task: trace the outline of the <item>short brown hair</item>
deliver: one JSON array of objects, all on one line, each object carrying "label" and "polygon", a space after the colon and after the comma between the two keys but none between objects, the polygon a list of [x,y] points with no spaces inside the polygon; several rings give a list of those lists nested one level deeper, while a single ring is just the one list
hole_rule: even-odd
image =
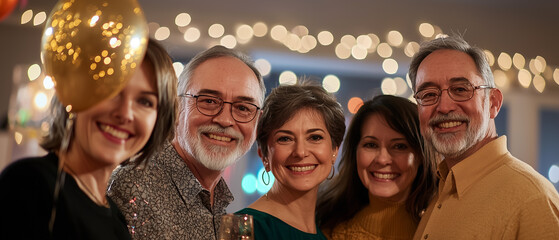
[{"label": "short brown hair", "polygon": [[331,137],[333,148],[340,146],[345,132],[345,119],[342,108],[333,95],[329,93],[323,88],[309,81],[303,81],[294,85],[281,85],[272,90],[265,100],[262,110],[262,114],[257,125],[257,135],[256,140],[264,156],[267,155],[267,144],[268,138],[272,131],[278,129],[289,120],[301,109],[306,108],[317,110],[322,116],[327,129]]}]

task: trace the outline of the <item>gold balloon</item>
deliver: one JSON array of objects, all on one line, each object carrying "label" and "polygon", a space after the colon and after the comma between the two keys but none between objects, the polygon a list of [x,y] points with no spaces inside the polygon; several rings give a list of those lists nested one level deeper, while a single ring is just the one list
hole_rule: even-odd
[{"label": "gold balloon", "polygon": [[46,73],[53,79],[57,95],[62,103],[73,112],[79,112],[119,93],[133,74],[134,70],[140,66],[147,47],[148,27],[142,10],[136,0],[60,0],[55,6],[47,21],[41,42],[41,56]]}]

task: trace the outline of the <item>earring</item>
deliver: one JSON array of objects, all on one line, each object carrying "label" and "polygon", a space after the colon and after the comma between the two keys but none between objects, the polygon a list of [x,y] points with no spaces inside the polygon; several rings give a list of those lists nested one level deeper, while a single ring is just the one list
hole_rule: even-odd
[{"label": "earring", "polygon": [[[269,172],[267,171],[263,171],[261,178],[262,178],[262,182],[267,186],[268,184],[269,186],[270,180]],[[268,180],[266,182],[264,176],[264,175],[266,174]]]},{"label": "earring", "polygon": [[327,180],[331,180],[334,176],[335,172],[334,165],[332,165],[331,174],[329,174],[329,177],[328,175]]}]

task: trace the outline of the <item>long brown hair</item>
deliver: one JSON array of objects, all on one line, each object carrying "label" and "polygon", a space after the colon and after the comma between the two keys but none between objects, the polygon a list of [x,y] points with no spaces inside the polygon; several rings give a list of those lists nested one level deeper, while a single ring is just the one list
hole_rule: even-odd
[{"label": "long brown hair", "polygon": [[[174,138],[174,127],[168,126],[174,126],[177,108],[177,96],[176,98],[177,79],[172,65],[172,61],[166,50],[155,41],[150,39],[147,47],[146,54],[143,61],[147,61],[154,71],[156,82],[158,95],[157,118],[154,128],[148,141],[134,159],[134,163],[140,164],[156,152],[162,147],[166,140]],[[50,118],[51,124],[48,134],[44,137],[41,143],[41,147],[47,151],[56,151],[60,149],[66,126],[66,120],[69,115],[65,110],[65,108],[56,97],[53,97],[50,108],[51,114]]]},{"label": "long brown hair", "polygon": [[416,177],[412,183],[411,191],[406,201],[406,209],[413,217],[415,221],[419,222],[421,211],[426,208],[436,191],[435,158],[431,149],[426,146],[420,133],[417,109],[416,105],[407,99],[389,95],[380,95],[364,103],[352,120],[344,141],[341,160],[339,166],[339,173],[319,193],[317,208],[317,220],[321,229],[332,229],[337,225],[350,219],[363,208],[369,204],[368,191],[362,183],[357,173],[356,154],[358,144],[361,138],[362,128],[366,119],[373,114],[378,114],[385,118],[390,127],[404,136],[416,154],[420,163]]}]

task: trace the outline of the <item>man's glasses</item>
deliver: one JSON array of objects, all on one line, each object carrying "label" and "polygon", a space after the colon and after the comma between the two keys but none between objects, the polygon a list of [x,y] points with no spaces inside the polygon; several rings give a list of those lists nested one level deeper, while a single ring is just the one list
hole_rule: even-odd
[{"label": "man's glasses", "polygon": [[188,97],[196,99],[196,107],[198,111],[204,115],[209,116],[215,116],[219,114],[223,109],[224,104],[227,103],[232,105],[231,109],[231,113],[234,120],[241,123],[251,122],[255,117],[257,113],[260,108],[254,104],[247,102],[229,102],[225,101],[218,97],[206,95],[194,95],[186,93],[178,96],[183,97]]},{"label": "man's glasses", "polygon": [[442,93],[442,91],[446,90],[450,97],[453,101],[461,102],[469,100],[473,97],[475,90],[480,89],[492,89],[493,87],[486,85],[473,86],[469,83],[458,83],[450,86],[446,89],[439,89],[441,88],[432,87],[426,88],[419,91],[413,96],[417,101],[417,103],[423,106],[429,106],[438,103],[439,100]]}]

